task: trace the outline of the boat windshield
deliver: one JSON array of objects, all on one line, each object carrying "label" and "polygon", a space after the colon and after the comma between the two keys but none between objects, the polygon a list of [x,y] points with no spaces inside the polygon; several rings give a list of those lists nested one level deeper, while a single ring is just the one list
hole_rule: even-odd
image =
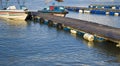
[{"label": "boat windshield", "polygon": [[64,7],[59,7],[60,10],[64,10]]}]

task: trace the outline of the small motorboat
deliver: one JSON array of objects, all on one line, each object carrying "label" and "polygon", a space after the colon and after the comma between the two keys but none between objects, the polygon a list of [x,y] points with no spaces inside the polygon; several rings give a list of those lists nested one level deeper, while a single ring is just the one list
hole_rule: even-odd
[{"label": "small motorboat", "polygon": [[[15,1],[11,0],[1,0],[1,2],[0,7],[1,5],[0,12],[0,18],[5,19],[18,20],[25,20],[25,19],[27,15],[26,11],[27,13],[27,8],[25,6],[25,1],[16,0]],[[4,5],[6,2],[6,4],[11,3],[16,4],[16,1],[18,2],[19,8],[15,6],[18,6],[16,5]]]},{"label": "small motorboat", "polygon": [[64,6],[50,6],[46,8],[45,8],[42,10],[38,10],[38,12],[47,13],[51,13],[52,15],[64,17],[67,16],[65,15],[69,13],[68,12],[65,8]]},{"label": "small motorboat", "polygon": [[26,11],[27,10],[17,10],[15,6],[10,6],[6,9],[0,10],[0,17],[4,19],[8,18],[6,19],[17,20],[25,20],[26,16],[27,16]]}]

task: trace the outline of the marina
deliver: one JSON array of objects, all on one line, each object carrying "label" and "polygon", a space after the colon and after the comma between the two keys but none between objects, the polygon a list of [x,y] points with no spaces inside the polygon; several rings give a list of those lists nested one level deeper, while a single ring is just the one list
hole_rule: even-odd
[{"label": "marina", "polygon": [[[10,18],[4,19],[0,18],[0,66],[119,66],[120,64],[120,27],[120,23],[119,19],[120,19],[119,15],[116,9],[119,10],[118,6],[115,5],[119,5],[119,1],[113,1],[105,2],[99,1],[101,2],[96,2],[84,0],[70,0],[72,1],[66,0],[57,0],[53,1],[47,0],[49,1],[37,0],[24,2],[25,0],[21,3],[19,2],[23,1],[16,0],[15,3],[16,2],[18,9],[22,9],[18,6],[24,6],[19,4],[23,4],[29,9],[24,13],[28,15],[27,16],[25,20],[23,19],[22,21],[15,18],[16,20]],[[90,6],[94,6],[95,10],[96,11],[96,9],[100,9],[100,11],[95,12],[94,13],[96,14],[86,14],[89,11],[84,10],[85,13],[79,13],[80,9],[76,11],[76,7],[84,7],[86,6],[87,7],[82,9],[90,8],[94,8]],[[58,16],[54,15],[60,12],[59,16],[61,14],[61,10],[59,12],[59,8],[62,9],[63,6],[69,6],[70,8],[71,9],[71,7],[74,7],[72,11],[67,8],[64,10],[69,12],[63,17]],[[112,13],[112,17],[109,13],[109,15],[102,14],[101,9],[102,10],[106,9],[106,7],[110,6],[108,10],[106,11],[110,11],[115,13]],[[16,13],[11,13],[11,15],[16,15]],[[48,2],[51,4],[46,4],[46,2]],[[12,3],[14,2],[10,2],[8,3],[14,4]],[[6,6],[9,7],[10,4]],[[116,16],[115,12],[117,12]],[[101,5],[104,4],[106,5]],[[48,10],[47,12],[45,11]],[[64,11],[63,9],[62,12]]]}]

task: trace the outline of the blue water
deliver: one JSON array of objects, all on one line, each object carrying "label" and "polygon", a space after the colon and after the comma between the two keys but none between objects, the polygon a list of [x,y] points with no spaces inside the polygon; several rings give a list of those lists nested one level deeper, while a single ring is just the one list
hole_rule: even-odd
[{"label": "blue water", "polygon": [[[83,38],[62,30],[56,30],[56,28],[52,27],[48,27],[47,25],[36,23],[38,22],[29,21],[31,22],[19,21],[11,21],[1,20],[0,18],[0,66],[120,66],[120,48],[119,48],[115,46],[117,44],[110,42],[106,41],[102,42],[89,42],[83,39]],[[120,24],[119,21],[119,17],[109,16],[98,15],[82,14],[71,12],[66,16],[69,17],[79,19],[87,20],[104,24],[116,27],[120,27],[118,24]],[[34,9],[41,8],[45,5],[39,1],[41,0],[35,0],[27,3],[26,4],[30,9]],[[112,19],[115,23],[113,25]],[[99,18],[101,19],[96,19]],[[110,19],[105,19],[108,18]]]},{"label": "blue water", "polygon": [[24,22],[20,23],[14,22],[8,22],[1,20],[0,21],[0,61],[0,66],[60,66],[82,66],[86,65],[91,66],[97,66],[95,65],[104,66],[102,65],[108,66],[112,65],[111,66],[115,65],[118,66],[120,63],[120,49],[115,47],[114,43],[108,42],[95,42],[93,43],[85,41],[83,38],[79,37],[76,36],[64,31],[58,30],[52,27],[48,27],[47,25],[40,25],[39,23],[29,22]]}]

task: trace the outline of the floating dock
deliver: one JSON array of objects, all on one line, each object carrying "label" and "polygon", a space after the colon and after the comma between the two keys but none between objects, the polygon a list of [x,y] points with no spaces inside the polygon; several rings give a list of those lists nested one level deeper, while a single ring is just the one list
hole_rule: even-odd
[{"label": "floating dock", "polygon": [[[80,12],[79,13],[88,13],[88,14],[102,14],[102,15],[120,16],[120,9],[106,9],[106,8],[100,8],[100,7],[98,8],[97,4],[96,6],[94,5],[95,7],[92,6],[89,6],[89,8],[86,8],[86,7],[71,7],[71,6],[65,6],[66,9],[70,11]],[[102,7],[102,6],[101,6]],[[112,7],[113,8],[113,7]]]},{"label": "floating dock", "polygon": [[90,8],[95,8],[108,9],[120,9],[120,5],[107,5],[95,4],[91,4],[87,7]]},{"label": "floating dock", "polygon": [[71,18],[67,17],[62,17],[54,16],[50,14],[48,14],[37,12],[29,12],[27,17],[26,20],[30,20],[34,19],[35,21],[35,19],[39,20],[40,23],[44,23],[43,22],[49,25],[53,25],[54,23],[54,26],[58,27],[57,28],[70,31],[72,33],[81,35],[83,38],[89,41],[100,40],[102,39],[111,41],[116,43],[120,45],[120,28],[116,28],[100,24],[95,23],[88,21],[87,21],[76,19]]}]

